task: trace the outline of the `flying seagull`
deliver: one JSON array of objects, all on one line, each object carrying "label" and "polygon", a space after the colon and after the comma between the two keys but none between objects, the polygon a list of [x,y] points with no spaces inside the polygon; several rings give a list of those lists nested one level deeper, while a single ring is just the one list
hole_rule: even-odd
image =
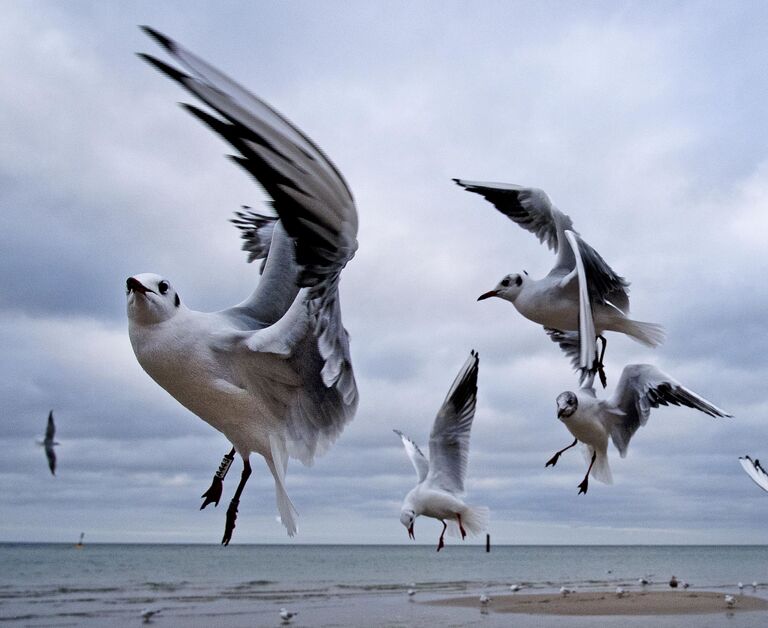
[{"label": "flying seagull", "polygon": [[44,441],[37,441],[38,445],[43,446],[44,448],[50,472],[55,476],[56,465],[57,461],[54,446],[61,444],[54,440],[55,434],[55,425],[52,410],[51,410],[48,417]]},{"label": "flying seagull", "polygon": [[[664,333],[660,325],[628,319],[629,307],[628,282],[612,270],[602,257],[574,231],[571,218],[556,208],[543,190],[510,184],[476,182],[454,179],[457,184],[468,191],[480,194],[513,221],[536,236],[558,255],[555,264],[546,277],[539,279],[530,278],[527,272],[506,275],[494,289],[481,295],[478,300],[497,297],[510,301],[523,316],[543,326],[554,342],[558,342],[557,333],[581,330],[580,351],[574,365],[581,372],[581,382],[598,370],[605,388],[605,380],[602,364],[607,342],[603,331],[613,331],[626,334],[646,346],[655,347],[663,341]],[[602,343],[601,355],[597,358],[596,341],[599,337]]]},{"label": "flying seagull", "polygon": [[452,525],[451,534],[460,533],[463,540],[467,534],[478,534],[486,528],[489,512],[487,508],[468,506],[462,500],[468,459],[470,432],[475,413],[479,357],[473,350],[453,383],[434,421],[430,436],[429,447],[430,460],[426,458],[414,441],[396,430],[417,473],[418,485],[405,496],[399,520],[407,528],[410,538],[414,539],[414,521],[417,516],[422,515],[440,520],[444,525],[438,543],[437,552],[444,547],[444,537],[449,521]]},{"label": "flying seagull", "polygon": [[757,485],[765,491],[768,491],[768,475],[761,465],[758,459],[753,460],[747,455],[739,457],[739,461],[744,470]]},{"label": "flying seagull", "polygon": [[572,444],[555,453],[545,466],[555,466],[561,454],[575,445],[580,441],[587,446],[590,461],[588,470],[582,482],[578,485],[580,494],[587,492],[589,475],[605,483],[612,483],[612,478],[607,456],[608,439],[612,440],[622,458],[626,456],[629,442],[638,428],[646,424],[651,409],[664,405],[687,406],[714,417],[732,417],[725,412],[682,385],[674,379],[653,366],[645,364],[632,364],[625,367],[611,399],[598,400],[592,386],[584,386],[576,393],[569,391],[561,393],[556,400],[558,417],[575,438]]},{"label": "flying seagull", "polygon": [[[149,273],[134,275],[126,281],[130,341],[141,367],[180,403],[224,434],[244,461],[241,478],[227,511],[223,544],[228,545],[234,529],[239,500],[251,472],[250,453],[262,455],[274,479],[278,512],[289,536],[296,534],[295,509],[284,487],[288,456],[309,465],[335,441],[356,411],[358,394],[351,362],[348,335],[343,326],[338,288],[341,271],[357,250],[357,215],[352,195],[341,173],[312,141],[274,109],[204,61],[154,29],[143,27],[186,72],[143,53],[141,57],[207,105],[213,114],[187,104],[182,106],[224,139],[239,153],[231,158],[257,179],[270,198],[276,217],[244,211],[234,220],[241,231],[250,260],[265,258],[262,276],[254,292],[241,303],[211,314],[187,309],[172,283],[165,277]],[[203,505],[218,501],[222,486],[214,481]]]}]

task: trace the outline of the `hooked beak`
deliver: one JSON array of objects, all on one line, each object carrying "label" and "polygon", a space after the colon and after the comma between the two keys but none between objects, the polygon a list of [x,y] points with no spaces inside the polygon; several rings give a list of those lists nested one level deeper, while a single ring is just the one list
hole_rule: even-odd
[{"label": "hooked beak", "polygon": [[154,291],[146,287],[133,277],[129,277],[126,282],[126,287],[128,292],[135,292],[143,294],[150,292],[154,293]]},{"label": "hooked beak", "polygon": [[478,297],[477,301],[479,301],[487,299],[491,297],[498,296],[498,293],[499,294],[497,290],[492,290],[485,293]]},{"label": "hooked beak", "polygon": [[415,540],[414,529],[413,522],[408,529],[409,538],[413,540]]}]

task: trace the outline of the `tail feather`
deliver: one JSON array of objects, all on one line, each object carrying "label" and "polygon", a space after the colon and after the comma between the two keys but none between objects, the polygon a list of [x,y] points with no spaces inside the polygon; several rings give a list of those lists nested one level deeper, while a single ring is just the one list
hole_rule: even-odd
[{"label": "tail feather", "polygon": [[[461,513],[461,522],[464,529],[468,536],[475,536],[480,534],[488,528],[490,515],[490,511],[487,507],[479,506],[467,506]],[[449,519],[447,531],[448,536],[460,537],[460,530],[457,521]]]},{"label": "tail feather", "polygon": [[297,532],[297,527],[295,519],[298,515],[296,510],[285,489],[285,471],[287,467],[287,454],[285,445],[272,436],[270,440],[272,459],[267,458],[266,461],[274,477],[275,485],[276,502],[281,522],[285,527],[289,537],[293,537]]},{"label": "tail feather", "polygon": [[663,326],[657,324],[633,320],[628,318],[622,320],[617,330],[623,332],[642,344],[649,347],[656,347],[664,342],[666,335]]},{"label": "tail feather", "polygon": [[[598,451],[597,450],[595,460],[590,475],[595,479],[606,484],[613,484],[612,474],[608,460],[607,453]],[[591,461],[592,455],[595,451],[591,446],[586,446],[582,449],[587,463]]]}]

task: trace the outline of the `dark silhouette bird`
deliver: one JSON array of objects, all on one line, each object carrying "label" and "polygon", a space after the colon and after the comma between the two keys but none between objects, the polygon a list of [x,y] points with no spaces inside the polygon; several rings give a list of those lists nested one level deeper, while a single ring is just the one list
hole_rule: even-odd
[{"label": "dark silhouette bird", "polygon": [[50,471],[55,477],[56,461],[57,463],[56,456],[53,446],[61,444],[55,441],[54,442],[55,430],[55,425],[52,410],[49,413],[44,441],[38,441],[38,444],[44,447]]}]

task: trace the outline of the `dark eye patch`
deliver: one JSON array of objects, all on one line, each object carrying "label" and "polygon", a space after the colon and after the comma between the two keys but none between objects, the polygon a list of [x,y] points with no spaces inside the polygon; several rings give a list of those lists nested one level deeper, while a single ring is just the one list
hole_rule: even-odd
[{"label": "dark eye patch", "polygon": [[523,281],[522,277],[518,275],[519,276],[516,276],[515,282],[516,286],[520,286],[521,285]]},{"label": "dark eye patch", "polygon": [[501,285],[505,287],[508,287],[510,283],[510,279],[507,277],[508,278],[504,278],[501,282]]},{"label": "dark eye patch", "polygon": [[163,280],[159,282],[158,287],[160,294],[165,294],[168,292],[169,288],[169,284],[167,281]]}]

